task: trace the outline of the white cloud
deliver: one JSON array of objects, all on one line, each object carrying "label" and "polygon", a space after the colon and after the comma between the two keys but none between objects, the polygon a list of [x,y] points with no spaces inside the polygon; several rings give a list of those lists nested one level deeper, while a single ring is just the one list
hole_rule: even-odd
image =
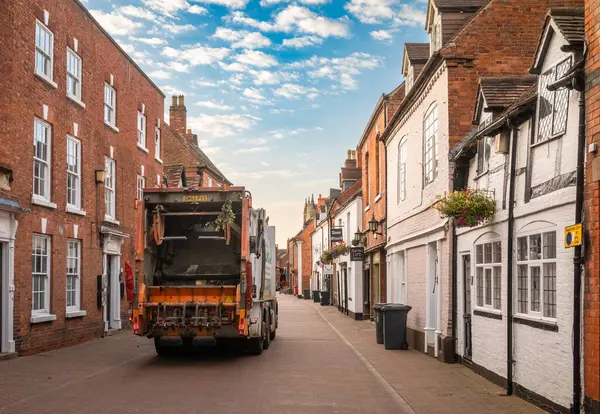
[{"label": "white cloud", "polygon": [[166,80],[171,78],[171,74],[167,72],[160,70],[155,70],[157,71],[150,72],[149,75],[152,78],[162,80]]},{"label": "white cloud", "polygon": [[192,14],[203,15],[207,14],[208,10],[205,8],[201,6],[195,5],[191,5],[187,10],[187,12]]},{"label": "white cloud", "polygon": [[340,83],[342,87],[343,88],[347,90],[353,90],[357,88],[357,84],[356,80],[346,73],[342,73],[341,76]]},{"label": "white cloud", "polygon": [[[260,5],[264,7],[268,7],[274,5],[282,3],[290,3],[294,0],[261,0]],[[332,0],[298,0],[299,3],[307,5],[320,5],[329,3]]]},{"label": "white cloud", "polygon": [[250,69],[247,66],[240,63],[236,62],[229,64],[224,63],[222,62],[218,62],[219,66],[224,70],[230,72],[246,72]]},{"label": "white cloud", "polygon": [[320,37],[316,36],[303,36],[299,37],[291,38],[287,39],[283,39],[282,46],[286,47],[295,48],[302,48],[310,46],[319,45],[323,43],[324,39]]},{"label": "white cloud", "polygon": [[227,175],[230,178],[240,178],[260,180],[266,178],[278,177],[281,178],[288,178],[298,176],[300,175],[300,172],[291,170],[283,169],[285,170],[274,170],[252,171],[243,171],[233,172]]},{"label": "white cloud", "polygon": [[191,81],[192,88],[193,87],[218,87],[218,85],[217,83],[212,81],[206,80],[203,78],[200,79]]},{"label": "white cloud", "polygon": [[260,90],[259,90],[255,88],[245,88],[243,91],[242,95],[251,102],[258,105],[265,104],[267,103],[266,98],[261,94]]},{"label": "white cloud", "polygon": [[370,34],[373,39],[378,40],[386,41],[387,40],[391,40],[392,38],[390,31],[386,30],[378,30],[376,31],[371,31]]},{"label": "white cloud", "polygon": [[118,13],[131,17],[143,19],[147,20],[151,20],[151,21],[156,19],[156,17],[153,13],[146,9],[139,7],[130,5],[126,6],[118,7],[117,11]]},{"label": "white cloud", "polygon": [[279,88],[274,91],[275,95],[281,96],[290,99],[297,99],[303,96],[310,94],[316,94],[318,91],[314,88],[308,88],[304,86],[297,84],[285,83]]},{"label": "white cloud", "polygon": [[195,30],[197,28],[193,25],[189,24],[181,25],[164,23],[160,26],[165,30],[175,34],[178,34]]},{"label": "white cloud", "polygon": [[235,109],[233,106],[227,105],[225,104],[212,101],[200,101],[195,103],[195,105],[206,108],[214,109],[223,110],[227,111]]},{"label": "white cloud", "polygon": [[252,66],[263,67],[271,67],[277,65],[276,59],[272,56],[264,53],[260,51],[250,50],[244,50],[244,52],[234,57],[234,59],[240,63]]},{"label": "white cloud", "polygon": [[268,162],[262,161],[260,163],[262,166],[269,167],[270,165]]},{"label": "white cloud", "polygon": [[160,45],[167,44],[167,41],[164,39],[156,37],[149,38],[135,37],[131,37],[131,40],[153,46],[158,46]]},{"label": "white cloud", "polygon": [[269,22],[259,21],[248,17],[242,12],[234,12],[226,18],[229,21],[257,28],[262,31],[269,32],[282,32],[289,33],[295,30],[303,34],[316,35],[323,37],[349,37],[350,34],[347,17],[343,17],[339,19],[333,19],[319,15],[306,8],[294,4],[287,7],[276,14],[273,22]]},{"label": "white cloud", "polygon": [[117,12],[106,13],[99,10],[91,10],[90,12],[93,16],[100,24],[101,26],[111,34],[117,36],[130,34],[136,31],[142,27],[142,24],[134,21],[127,17],[117,13]]},{"label": "white cloud", "polygon": [[248,0],[192,0],[195,2],[206,4],[212,4],[224,6],[231,9],[244,9],[248,3],[250,1]]},{"label": "white cloud", "polygon": [[254,76],[254,85],[273,85],[281,83],[281,78],[278,73],[264,70],[259,71],[253,71],[249,72]]},{"label": "white cloud", "polygon": [[204,133],[213,137],[223,137],[232,136],[242,131],[248,130],[261,120],[260,118],[245,114],[213,115],[202,114],[196,117],[188,117],[188,124],[195,130]]},{"label": "white cloud", "polygon": [[356,17],[362,23],[374,24],[381,23],[385,21],[393,20],[395,25],[417,26],[422,25],[425,19],[425,11],[420,7],[415,7],[411,5],[403,4],[398,4],[397,0],[351,0],[345,5],[345,9]]},{"label": "white cloud", "polygon": [[272,138],[277,139],[282,139],[290,136],[294,136],[307,131],[307,129],[303,128],[298,128],[294,129],[282,129],[269,131],[270,134]]},{"label": "white cloud", "polygon": [[177,11],[188,9],[189,5],[186,0],[142,0],[142,3],[148,7],[162,14],[169,16],[173,16],[173,14],[179,12]]},{"label": "white cloud", "polygon": [[273,114],[289,113],[293,113],[296,111],[291,109],[285,109],[273,108],[268,111]]},{"label": "white cloud", "polygon": [[170,85],[165,85],[160,87],[163,92],[168,96],[169,95],[185,95],[185,92],[178,88]]},{"label": "white cloud", "polygon": [[267,152],[271,149],[270,148],[265,146],[260,146],[256,147],[242,148],[235,150],[236,155],[237,154],[248,153],[256,153]]},{"label": "white cloud", "polygon": [[127,44],[119,42],[119,44],[124,51],[129,54],[132,54],[135,50],[134,46],[130,44]]},{"label": "white cloud", "polygon": [[186,73],[190,71],[190,65],[176,61],[171,61],[167,63],[160,62],[157,65],[165,69],[172,70],[177,72]]},{"label": "white cloud", "polygon": [[223,59],[229,55],[230,50],[226,48],[213,48],[200,45],[194,45],[188,48],[180,50],[169,47],[165,47],[161,53],[163,55],[181,61],[187,61],[191,66],[207,65],[211,65]]},{"label": "white cloud", "polygon": [[250,32],[243,30],[238,31],[226,28],[218,27],[212,38],[224,40],[230,42],[232,47],[235,48],[254,49],[267,47],[271,45],[271,41],[260,33],[258,32]]},{"label": "white cloud", "polygon": [[267,143],[267,140],[263,138],[249,138],[251,139],[245,138],[243,138],[239,140],[240,142],[249,144],[254,145],[263,145]]}]

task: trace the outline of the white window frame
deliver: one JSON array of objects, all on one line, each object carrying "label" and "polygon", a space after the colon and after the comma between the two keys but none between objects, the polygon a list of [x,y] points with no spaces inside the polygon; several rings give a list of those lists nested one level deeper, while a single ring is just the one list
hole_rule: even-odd
[{"label": "white window frame", "polygon": [[[516,314],[520,315],[531,316],[541,319],[555,321],[558,307],[557,298],[558,260],[558,233],[556,229],[550,228],[518,234],[516,238],[516,305],[517,307]],[[538,293],[539,297],[538,310],[532,310],[532,305],[534,293],[532,287],[532,268],[539,269]],[[540,235],[540,247],[539,259],[530,259],[531,255],[531,238]],[[521,293],[522,289],[521,271],[525,266],[527,269],[525,284],[526,291],[525,296],[527,300],[525,312],[521,307],[522,301]],[[545,236],[554,234],[554,248],[553,257],[545,257],[547,252]],[[550,265],[554,263],[554,280],[551,287],[547,285],[549,281],[546,277],[546,267],[543,265]],[[549,297],[554,291],[553,300],[552,309],[548,308],[548,315],[544,306],[547,305],[546,292],[547,292]],[[526,255],[524,259],[521,253],[522,249],[520,243],[522,239],[527,239]],[[555,288],[552,292],[549,288]]]},{"label": "white window frame", "polygon": [[[82,210],[81,183],[81,172],[82,168],[81,164],[82,160],[81,153],[81,141],[74,137],[69,135],[67,137],[67,199],[66,201],[68,206],[72,207],[78,210]],[[71,156],[70,150],[74,147],[75,151],[76,163],[76,169],[71,171],[69,160]],[[75,190],[75,203],[69,203],[69,190]],[[76,184],[74,189],[70,189],[69,184],[69,176],[73,179]]]},{"label": "white window frame", "polygon": [[107,83],[105,83],[104,88],[104,123],[112,127],[116,127],[116,104],[117,100],[116,91],[114,87]]},{"label": "white window frame", "polygon": [[147,121],[146,117],[142,112],[138,111],[137,124],[137,146],[146,151],[147,151],[146,143],[147,139]]},{"label": "white window frame", "polygon": [[212,177],[209,176],[207,179],[207,185],[208,187],[212,187],[213,182]]},{"label": "white window frame", "polygon": [[406,199],[406,177],[407,155],[407,138],[405,135],[400,141],[398,148],[398,203]]},{"label": "white window frame", "polygon": [[[51,258],[51,237],[41,234],[34,233],[32,237],[32,308],[32,315],[46,314],[50,314],[50,298]],[[35,295],[41,293],[42,293],[44,298],[44,306],[42,307],[36,308],[35,301]],[[35,284],[34,280],[36,276],[42,277],[43,288],[41,289],[35,290]],[[45,245],[45,254],[43,250],[40,254],[35,254],[37,246],[41,248]],[[35,268],[36,261],[36,257],[39,257],[40,261],[40,268]],[[43,265],[45,262],[45,270],[44,272]]]},{"label": "white window frame", "polygon": [[[52,31],[50,31],[48,27],[38,20],[36,18],[35,45],[35,73],[56,87],[53,81],[54,45],[54,35]],[[39,31],[44,32],[49,38],[48,46],[49,50],[45,50],[45,46],[38,43]],[[38,63],[38,56],[46,63],[48,74],[43,67],[41,72]]]},{"label": "white window frame", "polygon": [[115,160],[109,157],[105,157],[105,220],[113,221],[116,220],[116,165]]},{"label": "white window frame", "polygon": [[155,129],[155,159],[161,163],[162,163],[161,154],[161,129],[157,126]]},{"label": "white window frame", "polygon": [[[502,305],[502,245],[501,240],[496,239],[475,244],[475,272],[476,290],[475,288],[476,299],[475,303],[477,308],[486,308],[501,311]],[[487,258],[486,249],[489,245],[489,259]],[[489,273],[489,281],[488,278],[488,271]],[[489,294],[489,302],[488,299],[488,292]]]},{"label": "white window frame", "polygon": [[489,170],[489,163],[491,155],[491,143],[489,137],[483,137],[478,140],[477,145],[477,166],[476,175],[479,176],[486,174]]},{"label": "white window frame", "polygon": [[438,172],[438,159],[439,151],[438,147],[439,143],[438,122],[438,110],[437,103],[432,103],[423,120],[423,173],[424,187],[433,182],[437,178]]},{"label": "white window frame", "polygon": [[[52,164],[51,160],[52,148],[52,126],[46,122],[36,117],[34,119],[34,137],[33,141],[34,145],[34,151],[33,158],[34,162],[33,173],[33,186],[32,190],[34,199],[42,200],[43,202],[50,203],[51,197],[51,182]],[[43,170],[45,175],[43,185],[37,185],[38,191],[36,193],[36,180],[41,180],[41,177],[36,177],[36,165],[39,165],[40,170]],[[37,150],[38,148],[38,142],[44,143],[46,146],[46,159],[40,158]],[[46,142],[38,140],[38,133],[41,133],[45,136]]]},{"label": "white window frame", "polygon": [[[572,67],[572,57],[563,58],[539,76],[537,111],[537,130],[535,136],[535,141],[531,144],[534,145],[564,135],[567,129],[570,94],[569,89],[564,87],[554,91],[549,91],[546,87],[550,84],[561,78]],[[564,119],[563,124],[557,127],[556,123],[557,109],[556,111],[557,101],[561,98],[565,100],[564,115]],[[551,104],[549,108],[550,113],[543,120],[540,117],[543,98]],[[542,132],[542,128],[549,128],[549,133]],[[549,123],[543,122],[549,117]],[[557,71],[560,67],[560,73]]]},{"label": "white window frame", "polygon": [[143,198],[143,190],[145,187],[145,177],[139,174],[137,174],[136,189],[136,200],[142,200]]},{"label": "white window frame", "polygon": [[[67,78],[66,90],[67,96],[72,99],[81,104],[82,98],[82,58],[69,48],[67,48],[67,71],[66,80]],[[75,61],[75,69],[77,73],[73,73],[70,69],[69,64],[71,59]],[[71,83],[75,81],[75,93],[72,93],[71,88]]]},{"label": "white window frame", "polygon": [[410,65],[407,71],[406,80],[406,92],[411,91],[409,90],[413,87],[414,79],[414,69],[412,65]]},{"label": "white window frame", "polygon": [[[67,312],[79,311],[81,308],[81,291],[80,287],[81,281],[81,241],[74,239],[67,239],[67,245],[66,258],[67,262],[66,269],[66,284],[65,282],[66,293],[65,304]],[[69,305],[69,292],[74,292],[75,303]],[[70,277],[75,279],[73,289],[69,289],[69,279]],[[73,259],[75,262],[74,266],[70,267],[68,262]],[[71,247],[75,247],[75,256],[70,255],[72,252]]]}]

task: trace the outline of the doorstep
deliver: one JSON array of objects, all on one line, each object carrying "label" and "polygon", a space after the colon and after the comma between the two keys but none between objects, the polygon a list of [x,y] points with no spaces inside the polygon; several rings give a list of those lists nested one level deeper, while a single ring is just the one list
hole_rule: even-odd
[{"label": "doorstep", "polygon": [[114,329],[112,328],[107,331],[106,330],[104,336],[107,337],[116,335],[122,332],[122,329]]},{"label": "doorstep", "polygon": [[18,356],[19,355],[15,352],[8,352],[4,353],[0,353],[0,361],[5,361],[17,358]]}]

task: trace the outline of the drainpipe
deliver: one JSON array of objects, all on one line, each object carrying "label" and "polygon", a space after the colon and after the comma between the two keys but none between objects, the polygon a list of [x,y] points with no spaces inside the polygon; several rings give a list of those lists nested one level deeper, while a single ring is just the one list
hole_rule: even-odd
[{"label": "drainpipe", "polygon": [[[507,230],[507,249],[508,253],[507,260],[507,369],[506,392],[509,396],[513,394],[513,262],[514,256],[513,252],[514,246],[514,215],[515,193],[516,163],[518,128],[512,123],[510,118],[507,118],[507,125],[512,133],[510,161],[508,213]],[[535,131],[535,118],[532,118],[531,125],[531,132]]]},{"label": "drainpipe", "polygon": [[[572,413],[580,413],[581,397],[581,301],[581,294],[582,282],[581,282],[583,259],[581,245],[575,247],[573,262],[574,264],[574,287],[573,310],[573,400]],[[583,80],[575,78],[573,82],[575,89],[579,91],[580,95],[579,104],[579,128],[577,162],[576,189],[575,216],[575,223],[582,223],[583,206],[584,196],[584,169],[586,130],[585,119],[586,115],[585,98],[585,86]]]}]

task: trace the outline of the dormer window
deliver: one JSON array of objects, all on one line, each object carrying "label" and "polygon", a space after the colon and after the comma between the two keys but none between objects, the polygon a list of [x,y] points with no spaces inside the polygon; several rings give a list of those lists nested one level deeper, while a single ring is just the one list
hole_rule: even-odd
[{"label": "dormer window", "polygon": [[432,27],[431,36],[431,54],[432,54],[441,49],[442,42],[441,20],[440,16],[436,16],[434,23]]},{"label": "dormer window", "polygon": [[543,73],[540,77],[538,99],[538,133],[535,143],[541,142],[561,135],[566,132],[568,108],[569,102],[569,90],[566,88],[561,88],[555,91],[549,91],[548,86],[560,79],[568,72],[571,67],[571,56]]}]

